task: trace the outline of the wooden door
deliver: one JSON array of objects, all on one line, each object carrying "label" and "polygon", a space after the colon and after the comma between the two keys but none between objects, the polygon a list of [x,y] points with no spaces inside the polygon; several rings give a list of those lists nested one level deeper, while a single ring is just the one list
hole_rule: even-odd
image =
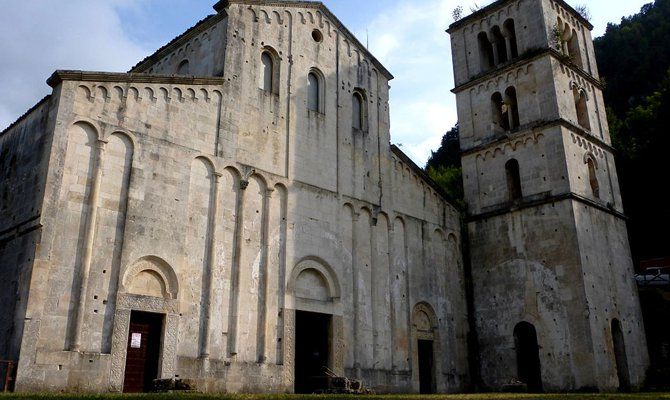
[{"label": "wooden door", "polygon": [[161,343],[163,322],[163,315],[140,312],[132,312],[128,338],[124,386],[124,393],[138,393],[151,391],[153,387],[153,380],[158,378],[159,355],[161,347]]}]

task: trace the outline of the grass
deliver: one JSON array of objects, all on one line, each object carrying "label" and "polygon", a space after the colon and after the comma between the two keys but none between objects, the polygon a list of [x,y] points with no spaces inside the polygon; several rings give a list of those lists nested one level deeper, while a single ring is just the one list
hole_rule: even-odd
[{"label": "grass", "polygon": [[400,400],[404,399],[419,400],[546,400],[670,400],[670,393],[603,394],[500,394],[489,393],[485,394],[435,395],[374,395],[370,396],[336,395],[222,395],[188,394],[155,394],[121,395],[108,394],[100,395],[78,394],[0,394],[0,400],[12,399],[25,400],[65,400],[69,399],[78,400],[123,400],[128,399],[151,400],[273,400],[354,400],[362,399],[379,400]]}]

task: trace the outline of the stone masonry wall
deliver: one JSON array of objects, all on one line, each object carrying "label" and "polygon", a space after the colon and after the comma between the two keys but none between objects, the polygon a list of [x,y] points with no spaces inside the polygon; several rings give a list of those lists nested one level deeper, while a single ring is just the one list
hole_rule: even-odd
[{"label": "stone masonry wall", "polygon": [[[427,182],[417,167],[392,153],[389,142],[388,73],[319,5],[296,4],[263,6],[244,1],[229,4],[223,78],[196,78],[130,74],[60,73],[51,79],[60,96],[43,215],[44,228],[34,267],[17,386],[18,390],[118,391],[122,390],[129,319],[133,310],[156,312],[166,315],[159,376],[195,379],[200,390],[218,392],[292,392],[295,345],[295,312],[301,310],[333,315],[330,367],[337,373],[360,377],[380,392],[419,391],[417,341],[419,337],[435,342],[435,386],[440,392],[462,390],[467,383],[467,320],[464,294],[459,213]],[[275,54],[280,78],[276,93],[259,89],[260,57],[263,49]],[[324,84],[323,108],[317,112],[306,110],[307,73],[318,69]],[[351,104],[354,90],[365,95],[366,124],[360,131],[352,128]],[[313,29],[321,30],[323,41],[314,41]]]},{"label": "stone masonry wall", "polygon": [[40,215],[41,214],[50,139],[49,133],[52,126],[54,117],[51,112],[56,103],[52,97],[44,100],[35,108],[6,130],[0,134],[0,223],[0,327],[0,359],[18,361],[22,331],[34,253],[41,234]]}]

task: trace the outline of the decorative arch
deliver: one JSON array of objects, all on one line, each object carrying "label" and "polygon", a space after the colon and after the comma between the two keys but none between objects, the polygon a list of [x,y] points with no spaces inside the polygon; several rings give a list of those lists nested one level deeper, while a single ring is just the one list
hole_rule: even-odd
[{"label": "decorative arch", "polygon": [[[121,392],[123,388],[125,370],[127,345],[132,313],[136,311],[147,312],[164,315],[163,328],[158,377],[163,379],[173,377],[176,371],[177,349],[179,326],[179,284],[177,276],[172,267],[163,258],[151,255],[140,258],[129,266],[123,273],[117,299],[113,322],[113,328],[111,348],[111,365],[115,367],[111,369],[109,379],[109,389],[113,392]],[[133,281],[142,273],[145,279],[154,279],[154,283],[158,284],[162,293],[160,297],[135,292],[132,287]]]},{"label": "decorative arch", "polygon": [[437,337],[438,321],[436,314],[432,306],[427,302],[423,301],[416,304],[412,313],[412,326],[416,331],[418,339],[434,339]]},{"label": "decorative arch", "polygon": [[328,292],[328,296],[330,300],[335,299],[339,299],[341,295],[341,290],[337,276],[334,270],[323,260],[317,257],[306,257],[296,264],[290,276],[287,287],[287,294],[295,296],[296,294],[296,284],[300,275],[306,271],[314,271],[324,279]]},{"label": "decorative arch", "polygon": [[145,256],[136,261],[129,267],[128,267],[123,275],[121,291],[125,293],[142,295],[142,293],[133,293],[133,285],[134,281],[140,274],[145,273],[159,280],[158,282],[163,290],[163,298],[173,300],[178,298],[179,290],[178,278],[172,267],[166,261],[159,257],[155,256]]},{"label": "decorative arch", "polygon": [[115,136],[128,143],[130,148],[133,153],[137,153],[139,148],[139,142],[135,136],[130,132],[126,130],[122,130],[116,127],[113,132],[107,136],[106,136],[104,140],[108,141]]}]

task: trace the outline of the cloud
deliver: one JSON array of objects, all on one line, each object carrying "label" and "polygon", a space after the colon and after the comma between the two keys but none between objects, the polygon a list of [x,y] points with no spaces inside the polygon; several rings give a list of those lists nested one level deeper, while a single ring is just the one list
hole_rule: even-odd
[{"label": "cloud", "polygon": [[[369,23],[368,28],[371,52],[394,74],[395,80],[391,82],[391,134],[393,142],[399,144],[418,165],[423,166],[430,155],[431,150],[435,150],[439,147],[442,137],[457,121],[455,97],[450,91],[454,86],[449,35],[445,31],[452,22],[452,12],[457,4],[454,0],[440,0],[414,1],[402,0],[379,15]],[[462,2],[465,14],[469,14],[470,8],[476,1]],[[479,6],[487,5],[489,1],[478,1]],[[365,37],[365,32],[359,32],[358,37]]]},{"label": "cloud", "polygon": [[70,0],[64,1],[40,0],[20,1],[0,0],[2,11],[0,15],[0,75],[2,79],[2,95],[0,99],[0,130],[6,127],[51,90],[44,81],[57,69],[72,69],[118,71],[124,72],[151,51],[134,42],[124,30],[119,15],[120,10],[137,7],[146,0]]}]

